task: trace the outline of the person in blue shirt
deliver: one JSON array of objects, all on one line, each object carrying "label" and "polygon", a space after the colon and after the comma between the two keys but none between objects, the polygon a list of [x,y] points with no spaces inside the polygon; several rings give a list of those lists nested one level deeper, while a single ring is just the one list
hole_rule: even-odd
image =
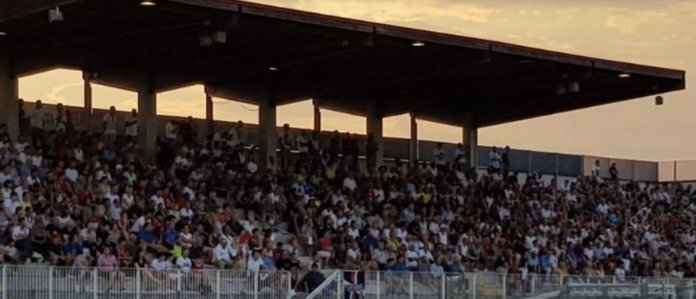
[{"label": "person in blue shirt", "polygon": [[539,264],[539,254],[538,252],[534,252],[528,259],[527,264],[529,269],[534,272],[538,272]]},{"label": "person in blue shirt", "polygon": [[166,246],[173,246],[176,241],[179,237],[179,233],[175,228],[175,223],[171,221],[168,225],[167,229],[165,231],[163,236],[164,240]]}]

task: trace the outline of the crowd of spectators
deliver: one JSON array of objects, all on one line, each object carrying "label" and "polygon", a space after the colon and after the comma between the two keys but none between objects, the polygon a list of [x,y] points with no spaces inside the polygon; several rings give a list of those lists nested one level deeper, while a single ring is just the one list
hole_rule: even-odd
[{"label": "crowd of spectators", "polygon": [[[4,125],[0,129],[0,193],[3,202],[0,220],[0,261],[7,263],[38,263],[77,267],[94,266],[106,269],[133,267],[162,271],[174,269],[189,271],[211,267],[257,271],[290,270],[298,282],[303,264],[298,256],[309,256],[318,268],[333,268],[396,271],[424,271],[438,277],[447,273],[488,271],[526,276],[530,273],[567,275],[574,274],[625,277],[629,276],[696,277],[696,230],[693,226],[696,206],[693,190],[680,184],[644,184],[599,177],[599,170],[594,176],[544,184],[539,175],[531,174],[521,183],[518,174],[509,171],[509,149],[490,151],[490,167],[482,172],[468,165],[465,149],[459,145],[453,159],[447,159],[441,144],[437,147],[434,161],[397,161],[389,166],[378,165],[373,155],[381,149],[372,136],[360,145],[355,135],[334,133],[328,144],[320,144],[317,132],[303,132],[294,137],[287,125],[278,133],[279,155],[262,158],[246,138],[242,122],[225,132],[198,137],[194,121],[169,122],[158,141],[156,159],[148,162],[139,143],[136,110],[119,125],[113,109],[103,117],[102,132],[79,132],[74,129],[69,112],[57,106],[50,128],[40,102],[31,108],[20,107],[21,135],[13,141]],[[277,238],[285,229],[292,237],[280,243]],[[366,164],[357,157],[367,155]]]}]

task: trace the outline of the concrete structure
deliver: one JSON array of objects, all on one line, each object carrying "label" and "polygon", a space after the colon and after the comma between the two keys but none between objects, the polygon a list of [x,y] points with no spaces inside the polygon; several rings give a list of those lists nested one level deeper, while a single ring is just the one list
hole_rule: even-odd
[{"label": "concrete structure", "polygon": [[[677,90],[685,88],[684,71],[645,66],[554,52],[497,42],[354,20],[231,0],[158,0],[155,6],[141,6],[138,1],[112,0],[36,0],[0,2],[0,54],[1,85],[0,116],[15,136],[18,131],[16,77],[59,66],[85,70],[86,81],[138,91],[141,135],[147,152],[152,156],[155,151],[155,136],[162,131],[156,124],[156,93],[194,83],[206,85],[206,133],[214,130],[212,96],[230,98],[259,105],[260,135],[259,143],[264,158],[274,154],[277,146],[276,106],[310,98],[316,99],[314,128],[321,130],[321,107],[368,117],[367,131],[374,133],[379,143],[382,139],[382,118],[407,113],[413,115],[409,158],[413,160],[424,154],[418,141],[416,118],[463,127],[462,142],[469,150],[469,160],[477,162],[477,128]],[[50,24],[46,19],[47,10],[57,6],[61,8],[65,21]],[[93,121],[90,86],[85,84],[85,105],[91,128]],[[226,39],[210,44],[199,42],[212,34],[225,35]],[[379,155],[387,157],[387,147],[381,143]]]}]

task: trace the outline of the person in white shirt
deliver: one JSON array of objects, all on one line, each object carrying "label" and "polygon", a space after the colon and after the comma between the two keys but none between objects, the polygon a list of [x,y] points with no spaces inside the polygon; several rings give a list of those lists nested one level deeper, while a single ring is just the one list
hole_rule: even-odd
[{"label": "person in white shirt", "polygon": [[75,168],[75,164],[76,163],[72,162],[65,171],[65,175],[71,182],[75,183],[77,180],[79,176],[79,174],[77,170]]},{"label": "person in white shirt", "polygon": [[21,221],[20,224],[13,227],[11,234],[12,239],[17,242],[22,241],[28,238],[30,234],[30,230],[27,226],[25,221]]},{"label": "person in white shirt", "polygon": [[111,106],[109,112],[104,115],[102,124],[104,135],[104,140],[106,145],[111,145],[116,139],[117,134],[116,127],[116,111],[114,106]]},{"label": "person in white shirt", "polygon": [[137,141],[138,133],[138,114],[136,109],[133,109],[131,113],[132,114],[127,115],[125,121],[125,134],[126,136],[129,141]]},{"label": "person in white shirt", "polygon": [[234,259],[236,258],[237,254],[231,246],[227,242],[224,238],[219,241],[217,246],[213,250],[213,259],[212,257],[213,264],[215,264],[217,268],[222,269],[234,267],[235,263]]},{"label": "person in white shirt", "polygon": [[167,258],[167,254],[165,253],[160,253],[158,257],[158,258],[152,260],[151,264],[151,268],[155,271],[162,272],[167,271],[172,269],[172,265],[170,261]]},{"label": "person in white shirt", "polygon": [[497,147],[493,147],[492,151],[489,153],[490,169],[494,172],[498,172],[501,168],[502,164],[502,158],[500,153],[498,152]]},{"label": "person in white shirt", "polygon": [[266,269],[265,264],[263,260],[261,257],[260,253],[256,252],[254,252],[251,259],[248,261],[247,270],[251,272],[255,272],[256,273]]},{"label": "person in white shirt", "polygon": [[458,143],[454,153],[455,161],[455,163],[461,165],[465,165],[467,161],[466,158],[466,152],[462,143]]},{"label": "person in white shirt", "polygon": [[178,136],[178,128],[177,124],[175,124],[173,120],[169,120],[166,125],[165,130],[165,136],[168,141],[173,142],[177,140]]},{"label": "person in white shirt", "polygon": [[189,249],[184,249],[181,256],[177,258],[176,263],[177,268],[181,270],[184,273],[189,273],[193,265],[191,260],[189,257]]},{"label": "person in white shirt", "polygon": [[41,100],[37,100],[36,103],[35,108],[30,117],[31,127],[31,132],[33,143],[38,145],[43,144],[44,133],[45,127],[45,114],[42,108],[42,104]]},{"label": "person in white shirt", "polygon": [[353,174],[352,173],[343,180],[343,187],[351,192],[353,192],[355,191],[357,187],[357,183],[355,179]]},{"label": "person in white shirt", "polygon": [[601,165],[599,160],[596,160],[594,165],[592,169],[592,175],[596,180],[600,179],[601,171]]},{"label": "person in white shirt", "polygon": [[443,143],[439,142],[438,142],[435,149],[433,154],[434,156],[434,162],[436,166],[444,166],[446,163],[446,155]]}]

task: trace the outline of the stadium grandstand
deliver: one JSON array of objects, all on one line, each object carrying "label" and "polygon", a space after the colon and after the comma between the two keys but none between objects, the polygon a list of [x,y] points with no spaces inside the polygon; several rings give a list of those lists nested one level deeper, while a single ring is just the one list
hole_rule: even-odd
[{"label": "stadium grandstand", "polygon": [[[489,41],[327,16],[231,0],[57,0],[1,1],[0,8],[0,193],[3,202],[0,217],[1,298],[391,298],[696,298],[696,190],[684,183],[658,184],[655,162],[612,163],[605,159],[478,147],[477,128],[684,89],[684,71],[585,57]],[[17,78],[59,66],[84,71],[85,107],[42,104],[38,99],[20,100]],[[206,85],[206,119],[157,116],[156,93],[192,83]],[[92,109],[92,82],[137,91],[139,108],[131,112]],[[259,125],[213,120],[212,96],[236,98],[259,106]],[[310,98],[315,100],[314,131],[276,125],[276,106]],[[322,131],[320,107],[366,116],[366,136]],[[418,142],[416,118],[463,127],[461,144]],[[412,137],[406,140],[383,137],[382,118],[405,113],[412,115]]]}]

